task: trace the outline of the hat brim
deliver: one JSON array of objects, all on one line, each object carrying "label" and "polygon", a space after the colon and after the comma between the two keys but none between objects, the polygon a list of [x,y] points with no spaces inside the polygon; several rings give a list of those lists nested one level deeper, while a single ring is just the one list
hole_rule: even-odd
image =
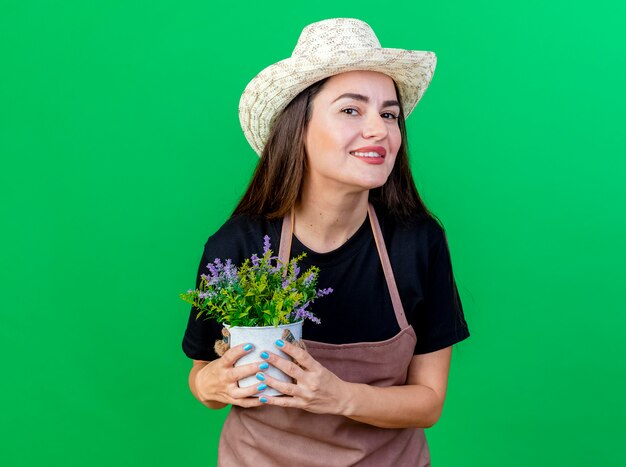
[{"label": "hat brim", "polygon": [[311,85],[325,78],[348,71],[364,70],[381,72],[391,77],[398,86],[404,113],[407,118],[424,94],[431,81],[436,64],[436,56],[433,52],[386,48],[336,51],[332,56],[316,57],[292,57],[278,62],[265,68],[248,84],[241,97],[239,105],[239,116],[241,125],[247,140],[258,155],[260,155],[268,139],[273,123],[282,110],[301,92]]}]

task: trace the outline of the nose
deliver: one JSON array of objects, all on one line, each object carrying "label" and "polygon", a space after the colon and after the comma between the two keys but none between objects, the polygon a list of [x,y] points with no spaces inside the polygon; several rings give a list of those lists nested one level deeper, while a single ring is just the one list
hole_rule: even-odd
[{"label": "nose", "polygon": [[388,134],[388,129],[387,124],[384,120],[382,116],[375,112],[371,112],[365,120],[363,130],[363,137],[367,139],[372,138],[376,140],[381,140],[385,138]]}]

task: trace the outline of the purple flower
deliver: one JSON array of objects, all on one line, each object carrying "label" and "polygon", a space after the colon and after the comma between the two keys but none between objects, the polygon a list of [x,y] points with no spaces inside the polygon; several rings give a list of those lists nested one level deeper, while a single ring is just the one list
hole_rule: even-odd
[{"label": "purple flower", "polygon": [[329,287],[325,289],[320,289],[317,291],[316,298],[319,298],[328,295],[333,292],[333,289]]},{"label": "purple flower", "polygon": [[259,259],[257,255],[255,254],[254,253],[251,257],[252,266],[257,267],[259,263]]},{"label": "purple flower", "polygon": [[219,259],[215,259],[214,263],[210,263],[206,266],[209,270],[211,277],[211,281],[210,279],[209,283],[213,283],[218,279],[219,275],[219,270],[216,266],[218,263]]},{"label": "purple flower", "polygon": [[238,278],[237,273],[237,269],[230,259],[227,259],[224,267],[224,271],[225,277],[228,281],[232,283],[233,282]]},{"label": "purple flower", "polygon": [[271,247],[270,242],[270,237],[267,235],[265,235],[264,238],[264,246],[263,253],[264,255],[269,251]]},{"label": "purple flower", "polygon": [[312,321],[317,324],[320,324],[320,319],[314,316],[311,312],[306,309],[308,307],[309,303],[308,301],[304,306],[301,307],[296,310],[295,315],[296,321],[300,320],[301,319],[308,319]]},{"label": "purple flower", "polygon": [[218,257],[211,263],[206,266],[208,268],[210,275],[202,275],[202,278],[206,280],[207,286],[216,286],[220,284],[225,284],[230,285],[238,280],[237,269],[230,259],[226,260],[225,265]]},{"label": "purple flower", "polygon": [[305,277],[304,281],[304,285],[307,286],[309,286],[313,280],[315,276],[313,271],[311,271],[307,277]]}]

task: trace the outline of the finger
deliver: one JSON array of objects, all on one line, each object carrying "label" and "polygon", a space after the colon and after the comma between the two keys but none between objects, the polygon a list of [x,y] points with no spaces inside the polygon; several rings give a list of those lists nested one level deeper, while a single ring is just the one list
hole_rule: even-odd
[{"label": "finger", "polygon": [[225,352],[221,358],[224,365],[230,367],[234,366],[235,362],[245,355],[251,352],[254,348],[253,344],[247,343],[245,344],[241,344],[232,348]]},{"label": "finger", "polygon": [[302,391],[300,387],[296,384],[279,380],[272,377],[266,374],[264,383],[265,382],[267,386],[277,390],[286,396],[298,397],[302,395]]},{"label": "finger", "polygon": [[259,398],[259,402],[263,405],[273,405],[283,407],[302,408],[302,404],[299,399],[293,397],[283,396],[277,397],[267,396],[263,396]]},{"label": "finger", "polygon": [[226,370],[226,379],[230,381],[237,381],[245,378],[251,376],[253,376],[262,371],[260,370],[261,366],[258,362],[255,362],[235,367],[231,367]]},{"label": "finger", "polygon": [[285,358],[271,352],[262,352],[261,357],[272,366],[282,371],[289,376],[297,380],[302,378],[305,372],[302,368],[295,363],[290,361]]},{"label": "finger", "polygon": [[243,407],[256,407],[264,404],[267,396],[262,392],[269,387],[262,379],[253,385],[241,388],[234,384],[228,388],[229,398],[228,404],[229,403]]},{"label": "finger", "polygon": [[247,408],[258,407],[265,404],[257,397],[251,397],[247,398],[239,399],[234,399],[230,402],[228,402],[232,405]]},{"label": "finger", "polygon": [[305,369],[311,369],[317,363],[309,353],[305,350],[295,345],[280,339],[275,342],[276,347],[286,354],[290,356],[301,366]]},{"label": "finger", "polygon": [[230,398],[234,400],[244,399],[253,397],[261,391],[267,388],[266,383],[258,382],[252,385],[244,387],[239,387],[236,383],[228,388],[228,393]]}]

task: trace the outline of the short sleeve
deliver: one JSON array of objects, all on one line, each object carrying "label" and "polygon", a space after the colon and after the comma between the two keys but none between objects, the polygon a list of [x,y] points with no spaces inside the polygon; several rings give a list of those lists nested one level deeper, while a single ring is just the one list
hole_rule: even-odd
[{"label": "short sleeve", "polygon": [[459,342],[469,337],[469,330],[465,320],[461,301],[454,278],[448,244],[444,231],[439,229],[428,256],[427,276],[425,286],[424,306],[419,318],[419,323],[416,328],[417,340],[415,354],[427,353],[442,349]]},{"label": "short sleeve", "polygon": [[[269,235],[273,245],[277,243],[277,224],[254,218],[243,216],[231,216],[205,243],[196,278],[196,289],[201,281],[201,275],[206,273],[208,264],[219,258],[224,262],[229,259],[238,266],[253,253],[259,253],[263,251],[264,235]],[[223,326],[214,319],[207,319],[203,315],[197,318],[198,310],[192,306],[182,344],[183,351],[190,359],[209,361],[219,358],[214,349],[215,341],[223,339],[221,333]]]},{"label": "short sleeve", "polygon": [[[214,349],[215,340],[221,339],[221,333],[222,325],[213,319],[206,319],[202,316],[197,317],[198,311],[195,307],[191,306],[191,308],[186,330],[183,338],[182,347],[185,354],[190,358],[196,360],[210,361],[219,358]],[[207,252],[205,247],[198,269],[196,281],[196,289],[200,285],[201,275],[205,273],[207,264],[215,259],[207,259]]]}]

